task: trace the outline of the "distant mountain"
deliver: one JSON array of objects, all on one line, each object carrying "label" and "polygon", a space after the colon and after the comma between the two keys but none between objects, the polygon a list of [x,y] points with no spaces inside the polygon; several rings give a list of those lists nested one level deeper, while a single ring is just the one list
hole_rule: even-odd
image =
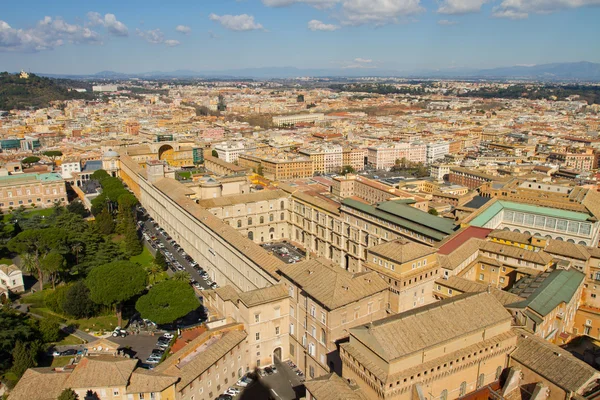
[{"label": "distant mountain", "polygon": [[[557,63],[528,66],[515,66],[486,69],[462,68],[454,68],[431,70],[403,71],[375,68],[339,68],[305,69],[293,67],[271,67],[196,71],[191,70],[161,71],[152,71],[141,73],[122,73],[111,71],[102,71],[92,75],[80,75],[79,78],[92,79],[109,79],[152,78],[218,78],[223,79],[242,78],[265,79],[281,79],[301,77],[346,77],[350,78],[369,77],[385,77],[466,79],[513,79],[551,81],[600,81],[600,64],[588,62],[574,62],[570,63]],[[74,75],[44,75],[46,76],[74,78]]]}]

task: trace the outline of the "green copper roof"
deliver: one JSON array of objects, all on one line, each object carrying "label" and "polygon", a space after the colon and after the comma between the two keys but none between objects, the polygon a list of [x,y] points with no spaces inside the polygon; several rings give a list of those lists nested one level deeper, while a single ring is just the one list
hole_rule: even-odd
[{"label": "green copper roof", "polygon": [[586,221],[590,216],[589,214],[553,208],[513,202],[498,200],[470,222],[470,225],[482,227],[503,209],[552,217],[580,221]]},{"label": "green copper roof", "polygon": [[437,240],[441,240],[453,232],[456,227],[452,221],[431,215],[427,213],[405,204],[401,201],[388,201],[381,203],[376,207],[348,198],[343,200],[342,204],[350,207],[388,222],[395,224]]},{"label": "green copper roof", "polygon": [[525,300],[508,305],[508,307],[515,308],[529,308],[542,316],[546,316],[562,303],[569,303],[577,291],[584,278],[584,274],[574,269],[566,270],[558,269],[551,272],[549,276],[545,279],[539,285]]}]

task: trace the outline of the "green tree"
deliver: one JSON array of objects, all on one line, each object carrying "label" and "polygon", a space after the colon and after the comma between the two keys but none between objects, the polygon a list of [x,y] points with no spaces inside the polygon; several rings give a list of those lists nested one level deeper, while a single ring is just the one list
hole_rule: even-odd
[{"label": "green tree", "polygon": [[350,165],[344,165],[341,170],[341,174],[345,175],[350,173],[351,174],[355,173],[357,171]]},{"label": "green tree", "polygon": [[138,255],[143,251],[143,248],[140,240],[138,236],[137,228],[135,223],[132,218],[127,224],[125,234],[125,246],[126,252],[129,256],[133,256]]},{"label": "green tree", "polygon": [[99,230],[101,234],[105,235],[109,235],[113,233],[115,229],[115,225],[112,214],[108,212],[108,207],[105,205],[101,212],[97,216],[95,220]]},{"label": "green tree", "polygon": [[125,233],[129,223],[133,222],[135,225],[135,219],[134,208],[138,203],[137,198],[127,191],[118,198],[118,212],[117,217],[116,232],[121,233]]},{"label": "green tree", "polygon": [[12,310],[6,307],[0,307],[0,370],[5,370],[10,367],[11,353],[16,346],[16,342],[27,342],[33,339],[37,333],[30,319],[25,315]]},{"label": "green tree", "polygon": [[147,275],[148,273],[149,283],[151,284],[155,284],[158,277],[163,273],[163,269],[158,265],[156,263],[152,263],[146,267]]},{"label": "green tree", "polygon": [[219,158],[218,153],[214,148],[211,153],[212,156],[216,158]]},{"label": "green tree", "polygon": [[186,315],[200,306],[198,299],[195,294],[194,291],[188,283],[174,280],[168,280],[157,284],[145,295],[141,296],[136,303],[136,310],[140,312],[142,317],[149,319],[158,324],[163,324],[170,323]]},{"label": "green tree", "polygon": [[42,336],[42,340],[46,343],[57,342],[60,338],[60,324],[56,319],[52,318],[45,318],[40,321],[39,325],[39,329]]},{"label": "green tree", "polygon": [[67,210],[72,213],[79,215],[82,217],[86,217],[88,215],[88,211],[85,207],[81,201],[77,200],[72,202],[67,206]]},{"label": "green tree", "polygon": [[23,164],[27,165],[27,167],[28,169],[31,165],[40,161],[40,158],[36,156],[30,156],[25,158],[20,162]]},{"label": "green tree", "polygon": [[188,272],[184,271],[178,271],[173,274],[172,279],[176,281],[187,282],[188,282],[190,278],[190,274]]},{"label": "green tree", "polygon": [[65,388],[60,395],[57,400],[78,400],[79,398],[77,394],[70,388]]},{"label": "green tree", "polygon": [[90,177],[91,180],[95,180],[101,183],[104,179],[109,178],[110,176],[105,170],[101,169],[97,170],[96,170]]},{"label": "green tree", "polygon": [[26,343],[19,340],[16,343],[14,348],[12,352],[12,358],[13,360],[11,370],[14,374],[20,377],[24,374],[27,369],[37,366],[37,353],[38,347],[32,343]]},{"label": "green tree", "polygon": [[43,271],[49,275],[52,282],[53,289],[56,289],[56,283],[55,285],[56,276],[60,274],[60,272],[64,270],[65,266],[65,260],[63,256],[59,253],[55,251],[50,251],[41,261],[41,267]]},{"label": "green tree", "polygon": [[437,216],[439,214],[437,210],[434,208],[432,208],[428,210],[428,213],[431,215]]},{"label": "green tree", "polygon": [[80,280],[70,287],[67,292],[63,302],[62,307],[65,313],[78,319],[83,318],[89,318],[93,316],[98,312],[98,305],[92,301],[90,297],[90,289],[86,286],[84,281]]},{"label": "green tree", "polygon": [[86,281],[86,285],[90,290],[90,297],[95,303],[113,307],[115,308],[119,327],[122,323],[122,318],[121,307],[123,302],[142,292],[145,288],[147,279],[146,273],[142,267],[136,264],[126,261],[116,261],[93,268],[88,275]]},{"label": "green tree", "polygon": [[70,286],[68,285],[63,285],[58,287],[54,290],[47,293],[44,298],[44,302],[47,308],[59,314],[63,314],[64,310],[62,306],[66,297],[68,290],[69,292]]},{"label": "green tree", "polygon": [[49,157],[54,167],[56,158],[60,157],[64,154],[61,151],[57,150],[50,150],[45,152],[44,151],[43,156]]},{"label": "green tree", "polygon": [[166,271],[167,269],[167,263],[166,259],[164,255],[161,251],[157,251],[157,254],[156,252],[154,263],[160,267],[162,271]]}]

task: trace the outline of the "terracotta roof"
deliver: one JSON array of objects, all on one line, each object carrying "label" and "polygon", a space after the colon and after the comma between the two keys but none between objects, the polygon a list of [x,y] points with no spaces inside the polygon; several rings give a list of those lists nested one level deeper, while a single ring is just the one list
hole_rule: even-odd
[{"label": "terracotta roof", "polygon": [[524,233],[517,232],[504,230],[493,230],[487,237],[511,241],[513,242],[527,244],[531,242],[532,235]]},{"label": "terracotta roof", "polygon": [[201,200],[198,204],[206,208],[221,207],[239,204],[252,203],[256,202],[273,200],[286,198],[288,194],[281,190],[265,190],[257,192],[237,195],[226,196]]},{"label": "terracotta roof", "polygon": [[351,336],[355,338],[384,360],[389,361],[399,359],[458,338],[511,320],[511,315],[493,295],[485,292],[474,294],[464,294],[382,319],[369,324],[350,329]]},{"label": "terracotta roof", "polygon": [[281,273],[301,288],[312,298],[322,304],[325,308],[332,310],[354,302],[388,289],[387,283],[375,272],[353,274],[324,259],[312,259],[298,263],[285,265],[280,268]]},{"label": "terracotta roof", "polygon": [[286,184],[279,184],[278,187],[284,191],[292,195],[293,197],[312,205],[323,210],[331,213],[336,215],[340,215],[339,205],[337,205],[332,202],[323,199],[319,197],[312,196],[305,193],[296,187]]},{"label": "terracotta roof", "polygon": [[485,284],[478,283],[458,276],[451,276],[447,279],[439,279],[435,283],[456,290],[462,293],[480,293],[488,291],[503,305],[509,304],[524,300],[525,299],[515,294],[498,289],[494,287],[491,287]]},{"label": "terracotta roof", "polygon": [[[180,377],[180,381],[176,385],[178,391],[185,387],[215,363],[243,341],[247,336],[247,332],[240,330],[234,330],[222,332],[223,326],[220,331],[210,331],[206,332],[195,339],[183,348],[168,358],[156,367],[153,372],[171,376]],[[232,324],[233,327],[238,324]]]},{"label": "terracotta roof", "polygon": [[109,356],[96,356],[92,357],[83,357],[71,374],[66,382],[66,387],[77,388],[112,387],[125,386],[128,384],[129,378],[138,363],[138,359],[132,359]]},{"label": "terracotta roof", "polygon": [[540,265],[545,265],[554,260],[552,256],[543,251],[536,251],[538,252],[523,249],[515,246],[492,242],[484,242],[480,249],[487,252],[504,255],[509,257],[523,260],[527,262],[531,262]]},{"label": "terracotta roof", "polygon": [[70,372],[56,372],[49,368],[28,368],[10,394],[10,400],[53,400],[57,399],[66,386],[65,383],[71,374]]},{"label": "terracotta roof", "polygon": [[439,243],[438,250],[438,254],[442,255],[446,255],[450,254],[471,238],[485,239],[491,231],[490,229],[471,226],[469,226],[460,230],[453,235],[448,237]]},{"label": "terracotta roof", "polygon": [[144,370],[145,369],[138,369],[133,372],[130,378],[129,384],[126,389],[126,394],[160,392],[172,385],[177,381],[177,377],[161,374]]},{"label": "terracotta roof", "polygon": [[455,269],[467,259],[473,255],[473,254],[478,253],[480,248],[485,242],[484,240],[476,238],[471,238],[463,243],[448,255],[438,254],[438,261],[441,267],[446,269],[453,270]]},{"label": "terracotta roof", "polygon": [[344,379],[334,373],[331,373],[305,382],[305,386],[315,400],[367,400],[367,397],[358,386],[352,386]]},{"label": "terracotta roof", "polygon": [[289,296],[288,291],[283,284],[274,285],[245,292],[239,294],[239,299],[248,307],[255,306],[261,304],[270,302],[285,298]]},{"label": "terracotta roof", "polygon": [[368,249],[369,252],[386,258],[400,264],[404,263],[436,253],[437,249],[402,238],[403,239],[396,240],[372,247]]},{"label": "terracotta roof", "polygon": [[591,256],[586,246],[581,245],[567,242],[568,241],[550,240],[544,251],[548,253],[565,257],[570,258],[587,261]]},{"label": "terracotta roof", "polygon": [[215,293],[224,301],[228,301],[237,302],[239,299],[239,294],[237,290],[231,285],[224,285],[226,286],[219,287],[215,289],[214,290],[214,294]]},{"label": "terracotta roof", "polygon": [[520,329],[516,329],[518,336],[517,348],[510,356],[510,357],[554,384],[568,391],[580,393],[587,385],[592,380],[600,378],[600,373],[586,363],[578,359],[567,351],[539,337]]}]

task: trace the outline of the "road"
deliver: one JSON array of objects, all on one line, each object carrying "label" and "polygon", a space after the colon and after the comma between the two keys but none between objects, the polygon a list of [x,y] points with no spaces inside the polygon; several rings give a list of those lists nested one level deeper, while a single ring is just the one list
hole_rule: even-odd
[{"label": "road", "polygon": [[[199,283],[203,290],[210,289],[205,280],[201,278],[199,274],[190,264],[166,239],[158,230],[158,226],[156,229],[153,224],[153,223],[148,220],[146,214],[143,226],[146,231],[148,231],[150,236],[156,236],[157,240],[161,242],[165,247],[162,251],[168,251],[172,253],[174,258],[181,264],[190,275],[192,279],[196,280]],[[153,250],[153,251],[158,251],[162,249]]]}]

